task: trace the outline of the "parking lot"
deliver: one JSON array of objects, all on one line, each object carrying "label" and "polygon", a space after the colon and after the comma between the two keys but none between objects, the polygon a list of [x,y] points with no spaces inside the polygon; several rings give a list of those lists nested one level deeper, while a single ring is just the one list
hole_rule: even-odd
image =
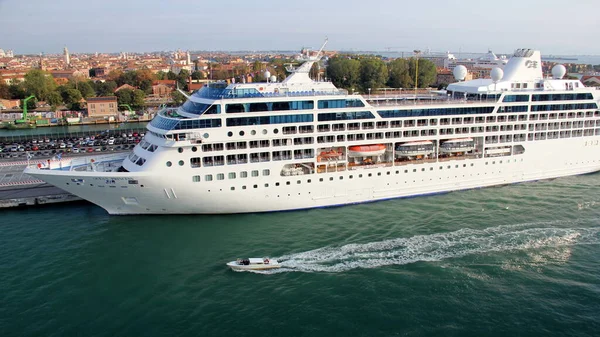
[{"label": "parking lot", "polygon": [[144,132],[135,132],[113,133],[106,133],[98,135],[62,137],[60,138],[51,138],[47,136],[28,139],[19,141],[10,140],[4,140],[0,145],[0,160],[10,160],[14,161],[30,159],[49,158],[54,156],[68,154],[72,155],[83,154],[83,155],[98,152],[123,151],[128,151],[134,147],[143,138]]}]

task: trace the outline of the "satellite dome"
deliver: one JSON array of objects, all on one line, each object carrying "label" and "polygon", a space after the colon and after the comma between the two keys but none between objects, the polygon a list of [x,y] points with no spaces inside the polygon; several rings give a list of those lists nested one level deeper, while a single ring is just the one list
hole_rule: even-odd
[{"label": "satellite dome", "polygon": [[265,78],[269,79],[271,75],[269,71],[267,69],[264,73]]},{"label": "satellite dome", "polygon": [[275,82],[277,81],[277,77],[275,75],[271,75],[273,76],[270,76],[270,80],[271,82]]},{"label": "satellite dome", "polygon": [[554,79],[562,79],[566,73],[566,69],[564,65],[560,64],[559,65],[555,65],[552,69],[552,74]]},{"label": "satellite dome", "polygon": [[502,69],[497,67],[496,67],[491,70],[491,77],[494,83],[495,83],[501,80],[502,79],[504,74]]},{"label": "satellite dome", "polygon": [[456,80],[460,81],[464,80],[467,74],[467,68],[463,65],[459,65],[455,67],[453,71],[453,74]]}]

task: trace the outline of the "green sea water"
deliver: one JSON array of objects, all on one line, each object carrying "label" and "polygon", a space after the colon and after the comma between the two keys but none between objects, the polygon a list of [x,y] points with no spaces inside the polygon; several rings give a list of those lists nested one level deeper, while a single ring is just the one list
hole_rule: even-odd
[{"label": "green sea water", "polygon": [[[213,216],[109,216],[101,208],[85,203],[0,211],[0,336],[599,336],[600,330],[600,175],[594,174],[546,181],[333,208],[278,213]],[[239,257],[264,257],[279,258],[285,266],[279,270],[260,273],[230,271],[224,263]]]}]

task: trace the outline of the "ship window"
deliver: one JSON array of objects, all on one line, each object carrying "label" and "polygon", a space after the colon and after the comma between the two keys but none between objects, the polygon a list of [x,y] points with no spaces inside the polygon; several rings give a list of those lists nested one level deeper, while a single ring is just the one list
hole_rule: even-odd
[{"label": "ship window", "polygon": [[183,152],[183,148],[179,147],[181,148],[178,148],[178,152],[181,153]]},{"label": "ship window", "polygon": [[230,189],[233,191],[234,189],[235,191],[235,187],[232,186]]},{"label": "ship window", "polygon": [[166,164],[167,167],[171,167],[172,166],[172,162],[171,161],[167,161]]},{"label": "ship window", "polygon": [[240,174],[240,178],[247,178],[247,175],[248,177],[247,171],[241,171]]},{"label": "ship window", "polygon": [[228,178],[230,179],[234,179],[236,178],[236,174],[235,172],[231,172],[228,174]]},{"label": "ship window", "polygon": [[256,184],[252,186],[254,187],[252,188],[258,188],[258,185]]},{"label": "ship window", "polygon": [[193,182],[200,182],[201,180],[200,181],[200,176],[198,175],[196,175],[192,177]]},{"label": "ship window", "polygon": [[335,179],[332,177],[331,176],[329,180],[332,181]]},{"label": "ship window", "polygon": [[196,152],[197,151],[197,147],[193,146],[195,147],[192,147],[191,151],[192,149],[192,152]]},{"label": "ship window", "polygon": [[339,180],[343,180],[343,176],[341,176],[340,175]]},{"label": "ship window", "polygon": [[253,170],[251,173],[252,177],[258,177],[259,175],[259,171],[257,170]]},{"label": "ship window", "polygon": [[226,104],[226,113],[236,113],[245,112],[243,104]]},{"label": "ship window", "polygon": [[266,183],[265,182],[264,187],[269,187],[269,185],[270,184]]},{"label": "ship window", "polygon": [[179,166],[183,166],[184,165],[184,161],[182,160],[181,160],[178,162]]},{"label": "ship window", "polygon": [[205,181],[211,181],[213,180],[213,176],[210,174],[206,175],[205,176]]},{"label": "ship window", "polygon": [[244,136],[245,132],[244,134],[244,131],[239,131],[239,135],[242,136]]},{"label": "ship window", "polygon": [[246,188],[245,184],[243,187],[242,185],[242,189],[245,190]]},{"label": "ship window", "polygon": [[286,185],[290,185],[290,181],[288,181],[287,180]]},{"label": "ship window", "polygon": [[263,172],[263,176],[269,176],[270,174],[270,170],[268,169],[264,169]]},{"label": "ship window", "polygon": [[267,104],[265,103],[250,103],[249,106],[249,112],[258,112],[267,111],[269,110]]},{"label": "ship window", "polygon": [[320,178],[319,181],[322,182],[323,182],[323,178]]},{"label": "ship window", "polygon": [[230,131],[227,133],[228,137],[232,137],[233,136],[233,132]]},{"label": "ship window", "polygon": [[297,180],[297,184],[301,184],[301,180]]},{"label": "ship window", "polygon": [[224,180],[224,175],[223,173],[219,173],[218,175],[217,173],[217,180]]},{"label": "ship window", "polygon": [[364,176],[361,174],[359,174],[359,178],[362,178]]}]

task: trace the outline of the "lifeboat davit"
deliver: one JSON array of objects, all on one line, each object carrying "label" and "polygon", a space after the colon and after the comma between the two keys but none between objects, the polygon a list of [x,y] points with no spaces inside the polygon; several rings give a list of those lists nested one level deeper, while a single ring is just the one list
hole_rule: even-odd
[{"label": "lifeboat davit", "polygon": [[412,142],[409,142],[401,144],[396,147],[396,157],[418,156],[422,156],[430,154],[434,152],[434,146],[433,142],[429,141],[416,141]]},{"label": "lifeboat davit", "polygon": [[377,144],[373,145],[364,145],[350,146],[348,149],[348,157],[360,157],[375,156],[379,156],[384,154],[386,150],[386,146],[382,144]]},{"label": "lifeboat davit", "polygon": [[468,152],[474,150],[475,148],[474,140],[471,138],[461,138],[459,139],[454,139],[448,140],[444,142],[440,145],[440,153],[453,153]]}]

